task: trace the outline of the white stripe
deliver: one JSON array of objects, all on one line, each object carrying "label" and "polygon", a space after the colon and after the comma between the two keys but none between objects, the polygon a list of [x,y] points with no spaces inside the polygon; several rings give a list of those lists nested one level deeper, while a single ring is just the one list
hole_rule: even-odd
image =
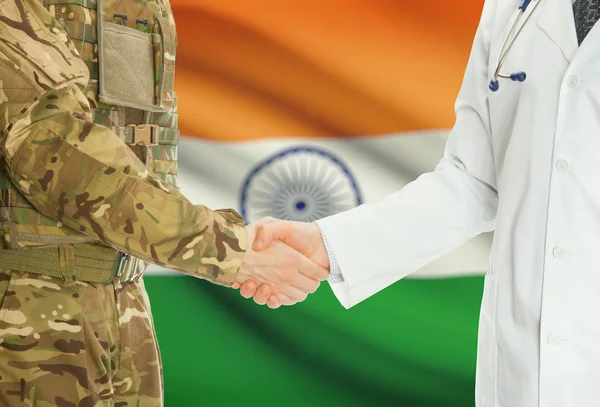
[{"label": "white stripe", "polygon": [[[302,146],[315,146],[331,152],[346,164],[357,179],[365,202],[377,201],[396,191],[423,173],[432,170],[442,156],[448,131],[422,131],[416,132],[355,138],[293,138],[240,142],[219,142],[183,137],[179,149],[179,179],[181,190],[193,203],[205,205],[211,208],[232,208],[239,209],[242,184],[249,171],[262,160],[286,148]],[[413,277],[452,276],[483,274],[488,262],[491,235],[482,235],[415,273]],[[152,266],[151,271],[160,273],[167,270]]]}]

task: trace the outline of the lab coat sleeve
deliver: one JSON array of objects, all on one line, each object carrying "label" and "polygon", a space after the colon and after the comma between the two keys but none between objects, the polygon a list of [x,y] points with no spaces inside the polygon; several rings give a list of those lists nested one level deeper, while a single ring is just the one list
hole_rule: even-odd
[{"label": "lab coat sleeve", "polygon": [[492,145],[488,104],[488,66],[491,28],[495,0],[487,0],[485,4],[460,92],[455,105],[456,121],[448,140],[443,157],[433,172],[427,173],[379,203],[366,204],[354,209],[320,220],[318,224],[338,262],[344,282],[331,284],[332,289],[343,306],[349,308],[450,251],[479,234],[494,229],[497,209],[496,173]]}]

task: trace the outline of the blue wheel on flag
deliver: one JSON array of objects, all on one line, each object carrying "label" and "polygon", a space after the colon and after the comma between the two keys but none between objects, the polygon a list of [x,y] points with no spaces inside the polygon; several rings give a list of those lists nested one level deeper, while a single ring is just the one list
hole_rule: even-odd
[{"label": "blue wheel on flag", "polygon": [[270,216],[279,219],[309,222],[347,210],[362,204],[362,197],[356,180],[348,167],[338,158],[329,152],[312,146],[310,147],[297,147],[286,149],[267,158],[254,167],[244,181],[241,194],[241,214],[249,224],[266,216]]}]

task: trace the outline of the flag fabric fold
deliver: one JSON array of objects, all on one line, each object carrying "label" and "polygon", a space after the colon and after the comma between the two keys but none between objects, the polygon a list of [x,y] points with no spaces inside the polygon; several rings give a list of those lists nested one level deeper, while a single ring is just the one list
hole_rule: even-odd
[{"label": "flag fabric fold", "polygon": [[[179,35],[176,71],[179,116],[182,138],[178,153],[180,188],[192,202],[215,208],[235,208],[251,223],[266,215],[308,222],[368,202],[380,200],[433,168],[442,156],[447,135],[454,122],[453,103],[460,86],[483,1],[460,2],[400,2],[389,0],[280,1],[276,0],[171,0]],[[145,276],[164,362],[166,407],[243,405],[288,406],[473,406],[477,321],[484,274],[488,264],[491,235],[482,235],[348,311],[341,307],[326,284],[303,304],[273,311],[241,298],[238,293],[153,266]]]}]

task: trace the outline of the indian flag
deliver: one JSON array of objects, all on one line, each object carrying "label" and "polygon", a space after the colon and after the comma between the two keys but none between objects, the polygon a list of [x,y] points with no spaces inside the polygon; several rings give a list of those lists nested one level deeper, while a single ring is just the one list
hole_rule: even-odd
[{"label": "indian flag", "polygon": [[[182,137],[179,152],[181,189],[193,202],[215,208],[236,208],[250,223],[264,216],[310,221],[385,197],[435,167],[443,152],[447,134],[454,121],[453,103],[458,93],[483,1],[457,2],[401,2],[389,0],[222,0],[172,0],[179,36],[176,79]],[[164,360],[166,407],[207,405],[328,406],[473,406],[476,330],[483,275],[488,259],[491,237],[483,234],[414,274],[417,278],[400,282],[350,310],[342,309],[326,284],[302,305],[273,311],[259,307],[232,291],[153,267],[145,279],[150,296]]]}]

